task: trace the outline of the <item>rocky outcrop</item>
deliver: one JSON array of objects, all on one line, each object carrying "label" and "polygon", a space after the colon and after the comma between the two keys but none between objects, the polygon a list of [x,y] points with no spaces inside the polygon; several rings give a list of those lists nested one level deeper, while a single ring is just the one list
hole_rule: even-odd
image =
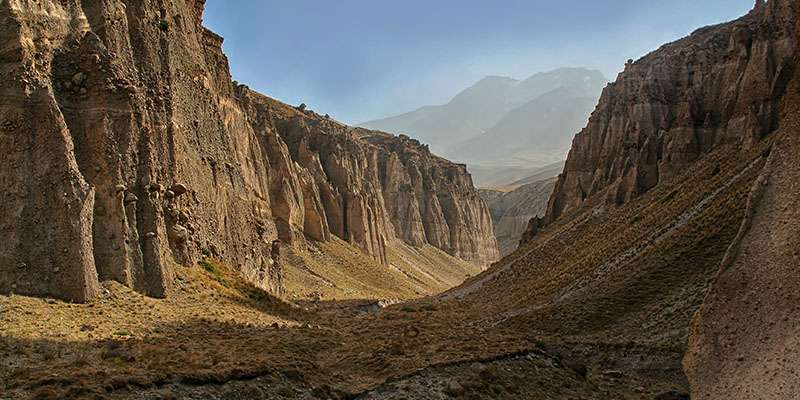
[{"label": "rocky outcrop", "polygon": [[449,254],[462,259],[485,265],[497,260],[499,256],[496,240],[492,234],[493,228],[489,209],[475,188],[465,165],[453,163],[431,154],[427,146],[404,135],[397,137],[381,133],[360,130],[363,139],[379,148],[378,165],[384,200],[397,237],[413,245],[428,243],[443,250]]},{"label": "rocky outcrop", "polygon": [[[304,113],[231,83],[227,60],[221,50],[222,38],[201,26],[204,1],[41,1],[13,0],[0,3],[0,127],[0,180],[6,189],[0,212],[0,292],[52,296],[81,302],[97,295],[101,280],[116,280],[150,296],[164,297],[171,289],[173,265],[195,263],[201,256],[214,256],[235,267],[254,284],[274,293],[281,292],[281,276],[269,257],[272,241],[327,240],[336,234],[384,263],[388,240],[396,236],[410,243],[430,243],[453,255],[482,264],[497,256],[488,210],[475,191],[464,168],[437,158],[408,140],[349,128],[309,112]],[[391,197],[397,183],[420,188],[401,200]]]},{"label": "rocky outcrop", "polygon": [[800,233],[795,222],[800,218],[800,167],[797,163],[800,152],[800,139],[797,134],[800,124],[800,80],[795,76],[784,100],[779,132],[767,162],[748,199],[747,212],[736,240],[730,246],[702,306],[693,319],[684,366],[693,389],[693,399],[775,399],[794,398],[800,395],[800,381],[797,368],[800,363],[800,337],[796,334],[800,328],[800,283],[798,272]]},{"label": "rocky outcrop", "polygon": [[529,223],[532,219],[543,217],[547,207],[548,200],[555,186],[556,178],[547,179],[523,185],[509,192],[485,189],[480,190],[481,195],[488,204],[492,217],[501,255],[506,256],[516,250],[523,235],[529,227]]},{"label": "rocky outcrop", "polygon": [[606,88],[586,127],[575,137],[563,172],[548,205],[546,223],[579,206],[589,196],[604,195],[609,203],[621,204],[672,177],[686,166],[723,143],[740,143],[745,146],[775,130],[778,122],[778,106],[792,71],[791,57],[797,44],[794,29],[795,12],[793,1],[775,0],[759,5],[747,15],[736,21],[697,30],[689,37],[667,45],[635,62],[629,62],[616,81]]},{"label": "rocky outcrop", "polygon": [[800,341],[796,332],[800,327],[800,282],[797,277],[799,235],[797,228],[790,221],[798,221],[798,184],[800,173],[796,161],[800,154],[800,145],[795,132],[785,137],[773,150],[768,164],[754,186],[740,235],[730,248],[702,306],[692,321],[687,354],[684,360],[684,367],[693,389],[693,399],[781,399],[797,397],[800,387],[796,367],[800,361]]},{"label": "rocky outcrop", "polygon": [[55,296],[81,302],[96,295],[98,280],[116,280],[151,296],[165,296],[170,289],[174,262],[189,263],[206,254],[221,257],[253,278],[256,284],[277,293],[280,287],[279,274],[269,267],[269,244],[277,231],[270,211],[267,148],[232,102],[227,62],[220,49],[221,39],[199,25],[202,3],[185,3],[11,1],[1,4],[4,81],[14,83],[5,87],[0,118],[15,129],[3,131],[3,150],[12,156],[2,159],[2,181],[25,195],[7,199],[1,208],[0,291]]},{"label": "rocky outcrop", "polygon": [[[555,223],[554,235],[590,229],[594,219],[633,208],[639,199],[648,204],[644,214],[653,215],[667,211],[671,200],[695,189],[691,185],[719,194],[724,188],[705,187],[693,167],[706,164],[706,176],[735,173],[730,168],[751,169],[763,160],[750,156],[728,166],[713,163],[720,153],[759,154],[758,149],[774,143],[761,175],[757,177],[745,208],[742,200],[727,204],[717,216],[703,221],[704,226],[696,234],[683,236],[684,241],[708,235],[702,248],[717,253],[705,259],[683,251],[693,245],[675,246],[671,262],[658,266],[661,272],[678,263],[688,263],[674,274],[688,274],[698,265],[721,265],[716,275],[707,272],[694,279],[707,294],[692,321],[684,367],[693,391],[692,399],[780,399],[797,397],[800,389],[797,371],[798,337],[797,231],[798,165],[798,84],[793,79],[797,66],[797,2],[789,0],[758,1],[751,13],[733,22],[700,29],[687,38],[665,46],[634,63],[630,62],[614,83],[607,87],[587,127],[575,137],[570,154],[549,203],[545,221],[533,219],[525,236],[529,238],[545,224]],[[647,244],[632,246],[630,251],[609,252],[630,265],[646,265],[642,249],[664,240],[647,238]],[[731,226],[731,215],[745,218],[737,234],[709,234],[724,224]],[[596,290],[613,261],[604,263],[586,282]],[[624,208],[598,207],[592,211],[581,206],[590,198],[593,204],[624,204]],[[617,220],[615,234],[642,217],[626,217]],[[691,291],[683,291],[667,309],[685,302]],[[704,200],[690,203],[696,211],[709,204]],[[707,153],[733,143],[710,157]],[[673,183],[685,186],[669,193]],[[626,268],[623,280],[635,274]],[[547,243],[549,238],[543,236],[536,244]]]},{"label": "rocky outcrop", "polygon": [[[318,240],[325,240],[332,235],[342,238],[384,263],[386,259],[386,247],[395,237],[413,246],[432,245],[458,258],[484,265],[498,259],[496,240],[491,236],[492,224],[487,206],[479,196],[464,165],[454,164],[432,154],[427,147],[406,136],[395,137],[381,132],[352,128],[307,110],[296,109],[239,86],[236,91],[238,99],[258,129],[270,132],[279,137],[294,165],[294,172],[287,174],[302,176],[304,210],[300,205],[278,208],[286,210],[284,220],[291,221],[290,215],[304,214],[302,221],[288,222],[289,231],[304,234]],[[287,234],[284,240],[292,240],[292,234]]]}]

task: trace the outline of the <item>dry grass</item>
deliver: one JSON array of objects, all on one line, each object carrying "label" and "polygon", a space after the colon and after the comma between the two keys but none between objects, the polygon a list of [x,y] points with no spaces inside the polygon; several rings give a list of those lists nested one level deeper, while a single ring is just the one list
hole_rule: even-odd
[{"label": "dry grass", "polygon": [[378,264],[375,260],[334,237],[332,241],[327,243],[310,243],[308,247],[300,246],[290,249],[288,254],[283,258],[284,282],[291,299],[298,300],[308,300],[314,297],[319,297],[323,300],[383,299],[396,300],[407,300],[435,294],[460,284],[469,276],[477,274],[482,270],[479,266],[457,259],[431,246],[415,248],[399,241],[394,242],[387,248],[389,263],[388,267]]}]

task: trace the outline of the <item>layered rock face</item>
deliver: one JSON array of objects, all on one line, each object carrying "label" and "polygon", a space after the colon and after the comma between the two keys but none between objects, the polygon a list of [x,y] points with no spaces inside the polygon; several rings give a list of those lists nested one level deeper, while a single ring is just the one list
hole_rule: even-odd
[{"label": "layered rock face", "polygon": [[[800,149],[800,79],[795,75],[784,99],[780,128],[769,158],[750,194],[746,215],[736,240],[730,246],[702,306],[693,320],[684,366],[693,390],[693,399],[778,399],[797,398],[800,393],[800,335],[800,280],[798,276],[800,233],[796,223],[800,216]],[[800,67],[800,57],[795,57],[795,68]]]},{"label": "layered rock face", "polygon": [[[570,155],[549,202],[545,221],[533,220],[525,236],[529,238],[545,223],[555,223],[561,230],[548,231],[557,236],[567,224],[581,225],[584,217],[594,213],[580,206],[591,197],[593,206],[603,199],[609,204],[637,204],[631,200],[649,191],[655,196],[672,182],[692,177],[678,177],[690,163],[710,163],[708,153],[727,143],[752,151],[773,142],[764,167],[752,188],[738,235],[712,235],[703,249],[730,245],[722,260],[691,326],[684,368],[692,387],[692,399],[773,399],[796,398],[800,390],[797,368],[798,340],[797,230],[793,223],[797,220],[798,172],[798,85],[796,80],[798,39],[796,0],[758,1],[751,12],[737,21],[701,29],[687,38],[667,45],[625,68],[615,83],[607,87],[587,127],[575,137]],[[689,262],[677,274],[691,273],[691,267],[706,261],[683,251],[687,245],[673,250],[674,263]],[[683,192],[663,196],[647,210],[652,215],[669,209],[665,204]],[[706,221],[700,235],[707,235],[725,219],[721,216]],[[707,168],[711,177],[733,172],[719,164]],[[724,208],[726,213],[737,212],[732,205],[745,205],[738,202]],[[633,264],[645,263],[622,252]],[[707,282],[709,274],[699,275],[697,281]],[[598,274],[588,281],[597,288]],[[726,167],[750,168],[742,163]],[[693,207],[702,208],[704,202],[694,202]]]},{"label": "layered rock face", "polygon": [[665,46],[635,62],[629,63],[614,83],[606,88],[586,127],[575,138],[564,169],[549,203],[546,221],[550,222],[578,206],[589,196],[604,194],[610,203],[621,204],[670,178],[683,168],[721,144],[734,142],[746,145],[777,129],[779,103],[792,71],[791,59],[796,43],[794,28],[795,11],[793,2],[788,0],[774,0],[767,2],[758,2],[754,10],[737,21],[700,29],[686,38]]},{"label": "layered rock face", "polygon": [[493,235],[493,226],[489,209],[475,188],[464,164],[454,164],[430,153],[428,147],[415,140],[403,135],[397,137],[377,132],[359,131],[363,139],[378,148],[378,173],[389,218],[393,225],[394,235],[412,245],[429,244],[461,259],[484,265],[491,263],[499,258],[497,243]]},{"label": "layered rock face", "polygon": [[[291,221],[291,215],[304,214],[303,221],[289,222],[295,230],[320,241],[335,235],[355,245],[382,262],[386,262],[385,248],[393,239],[399,239],[413,246],[432,245],[458,258],[480,264],[487,264],[498,259],[497,244],[491,234],[493,228],[488,208],[474,187],[465,165],[455,164],[434,155],[418,141],[403,135],[398,137],[381,132],[349,127],[310,111],[293,108],[252,91],[244,86],[238,86],[237,97],[249,116],[261,130],[272,132],[286,149],[286,155],[295,163],[293,175],[299,176],[303,201],[294,202],[285,220]],[[283,240],[293,240],[289,232]]]},{"label": "layered rock face", "polygon": [[[281,291],[280,271],[271,262],[270,251],[272,240],[325,240],[336,234],[385,263],[385,246],[395,235],[411,243],[430,243],[458,257],[482,263],[497,257],[488,210],[475,191],[463,167],[438,159],[417,145],[407,151],[415,157],[401,153],[408,140],[357,131],[310,113],[302,113],[231,83],[227,60],[221,50],[222,38],[201,26],[204,1],[41,1],[13,0],[0,3],[0,73],[5,84],[0,89],[0,180],[6,189],[0,212],[0,292],[53,296],[80,302],[98,295],[101,280],[117,280],[145,294],[161,297],[170,291],[174,263],[191,264],[204,255],[213,255],[236,267],[253,283],[276,294]],[[394,201],[392,182],[406,182],[419,188],[402,201]]]},{"label": "layered rock face", "polygon": [[500,250],[502,257],[510,254],[517,248],[523,235],[528,228],[529,222],[534,218],[543,217],[547,207],[548,201],[556,182],[556,178],[547,179],[523,185],[509,192],[502,192],[494,190],[480,190],[481,195],[487,203],[491,213]]}]

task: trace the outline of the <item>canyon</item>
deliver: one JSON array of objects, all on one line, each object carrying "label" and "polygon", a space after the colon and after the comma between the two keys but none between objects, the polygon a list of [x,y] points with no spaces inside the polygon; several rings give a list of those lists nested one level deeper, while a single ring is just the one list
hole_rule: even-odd
[{"label": "canyon", "polygon": [[[0,3],[0,72],[7,83],[0,90],[0,147],[9,155],[0,160],[0,179],[7,189],[0,215],[0,357],[0,397],[50,399],[261,399],[689,399],[786,399],[800,396],[797,366],[800,361],[797,234],[800,79],[798,4],[792,0],[759,0],[748,14],[734,21],[703,28],[634,61],[604,91],[586,127],[575,137],[562,173],[549,179],[522,182],[507,193],[482,192],[495,209],[482,199],[465,167],[433,155],[425,144],[405,136],[346,126],[302,106],[288,106],[231,81],[220,37],[202,27],[203,1],[11,1]],[[311,289],[328,292],[297,298],[286,294]],[[516,232],[498,245],[493,230]],[[512,241],[528,220],[520,242]]]},{"label": "canyon", "polygon": [[489,206],[501,255],[505,256],[510,254],[516,249],[527,229],[530,221],[534,218],[543,218],[546,211],[549,199],[555,186],[556,178],[540,180],[520,185],[512,190],[507,191],[488,189],[480,189],[480,193]]}]

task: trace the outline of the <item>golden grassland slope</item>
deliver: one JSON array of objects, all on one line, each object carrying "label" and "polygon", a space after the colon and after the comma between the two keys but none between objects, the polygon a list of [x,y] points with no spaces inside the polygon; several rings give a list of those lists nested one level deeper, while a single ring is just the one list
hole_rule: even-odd
[{"label": "golden grassland slope", "polygon": [[685,342],[690,318],[702,301],[708,279],[712,276],[728,245],[736,234],[744,209],[746,194],[763,161],[759,150],[741,154],[734,147],[726,147],[701,160],[678,177],[620,208],[606,205],[599,197],[572,215],[565,217],[486,273],[445,294],[448,298],[459,299],[474,307],[481,303],[482,323],[545,332],[562,337],[574,336],[587,340],[618,343],[633,341],[674,347],[678,357]]},{"label": "golden grassland slope", "polygon": [[387,248],[387,265],[376,264],[375,260],[339,239],[335,238],[327,242],[292,247],[281,259],[287,298],[294,300],[320,299],[325,300],[406,300],[436,294],[462,283],[467,277],[476,275],[483,270],[480,266],[455,258],[432,246],[414,247],[399,241],[390,244]]},{"label": "golden grassland slope", "polygon": [[[672,387],[665,383],[632,377],[621,380],[599,374],[588,381],[545,350],[535,338],[516,339],[511,333],[495,332],[484,338],[480,332],[450,331],[449,321],[440,321],[440,315],[460,312],[445,304],[421,303],[390,307],[385,315],[367,314],[345,302],[313,305],[300,308],[280,303],[213,260],[206,267],[177,268],[180,296],[171,300],[152,300],[117,284],[109,285],[103,297],[88,304],[72,304],[16,296],[2,298],[3,320],[0,350],[4,356],[0,370],[0,389],[11,398],[69,399],[74,398],[162,398],[190,388],[201,388],[202,393],[216,390],[219,385],[240,382],[258,385],[263,379],[289,386],[289,392],[262,398],[298,398],[291,395],[307,387],[313,398],[345,398],[369,389],[384,381],[411,376],[427,367],[455,369],[454,375],[474,375],[474,384],[464,383],[475,399],[493,393],[511,395],[530,394],[589,396],[599,388],[630,394],[622,398],[635,398],[633,388],[647,383],[648,391]],[[516,374],[507,374],[508,367],[493,364],[499,360],[516,365]],[[537,379],[524,388],[531,371],[542,369]],[[506,381],[508,386],[492,383]]]}]

